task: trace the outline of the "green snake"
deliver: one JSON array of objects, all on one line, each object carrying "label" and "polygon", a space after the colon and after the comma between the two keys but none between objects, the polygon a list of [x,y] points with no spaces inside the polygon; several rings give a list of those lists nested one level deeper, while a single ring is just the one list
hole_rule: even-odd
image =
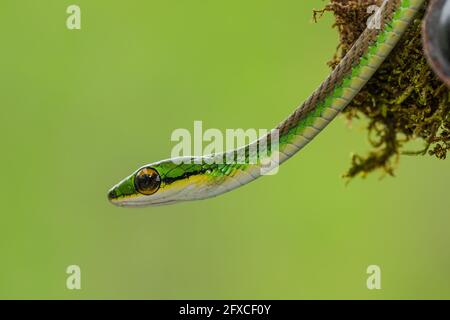
[{"label": "green snake", "polygon": [[[307,144],[345,108],[377,70],[402,36],[420,8],[424,5],[425,0],[383,0],[377,12],[380,26],[368,26],[333,71],[311,95],[308,99],[270,133],[245,146],[219,154],[194,157],[194,156],[164,160],[143,166],[114,186],[108,193],[109,200],[115,205],[129,207],[169,204],[184,201],[204,199],[216,196],[235,189],[256,179],[264,174],[273,163],[280,164],[290,158]],[[278,134],[277,144],[273,143]]]}]

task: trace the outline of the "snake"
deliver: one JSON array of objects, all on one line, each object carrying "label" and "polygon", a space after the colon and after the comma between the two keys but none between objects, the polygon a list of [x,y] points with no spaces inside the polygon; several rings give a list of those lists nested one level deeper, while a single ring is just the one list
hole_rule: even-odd
[{"label": "snake", "polygon": [[284,120],[267,134],[243,146],[220,153],[201,156],[183,156],[159,161],[142,166],[126,177],[109,190],[108,195],[109,202],[122,207],[140,207],[162,205],[209,198],[217,196],[238,188],[274,171],[283,163],[294,155],[310,142],[346,107],[375,73],[396,45],[426,1],[422,0],[380,0],[376,13],[379,23],[369,23],[359,37],[334,69],[309,97]]}]

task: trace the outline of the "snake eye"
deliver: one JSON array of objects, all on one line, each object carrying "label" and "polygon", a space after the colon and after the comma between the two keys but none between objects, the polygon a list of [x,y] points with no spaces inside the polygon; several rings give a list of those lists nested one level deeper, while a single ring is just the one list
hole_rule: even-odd
[{"label": "snake eye", "polygon": [[160,176],[156,170],[152,168],[143,168],[136,174],[135,179],[135,186],[138,192],[145,195],[152,195],[158,190],[160,186],[161,180]]}]

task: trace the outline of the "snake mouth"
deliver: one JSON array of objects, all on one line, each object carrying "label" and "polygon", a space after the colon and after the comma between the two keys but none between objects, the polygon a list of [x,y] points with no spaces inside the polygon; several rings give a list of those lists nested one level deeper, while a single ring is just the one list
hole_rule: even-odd
[{"label": "snake mouth", "polygon": [[126,202],[130,201],[130,197],[122,195],[118,192],[116,188],[112,188],[112,189],[108,191],[107,197],[110,203],[111,203],[117,206],[123,206]]},{"label": "snake mouth", "polygon": [[423,40],[426,57],[434,72],[450,87],[450,0],[434,0],[430,5],[425,20],[423,30]]},{"label": "snake mouth", "polygon": [[119,195],[115,188],[112,188],[107,195],[108,200],[114,205],[120,207],[132,207],[136,208],[148,206],[159,206],[173,204],[180,201],[174,200],[167,200],[161,199],[160,200],[146,201],[140,198],[146,196],[135,195],[137,196],[127,196]]},{"label": "snake mouth", "polygon": [[121,198],[123,199],[110,200],[112,204],[113,204],[119,207],[123,207],[128,208],[126,207],[133,208],[142,208],[150,206],[160,206],[174,204],[180,201],[172,200],[164,200],[148,203],[144,201],[133,201],[126,198]]}]

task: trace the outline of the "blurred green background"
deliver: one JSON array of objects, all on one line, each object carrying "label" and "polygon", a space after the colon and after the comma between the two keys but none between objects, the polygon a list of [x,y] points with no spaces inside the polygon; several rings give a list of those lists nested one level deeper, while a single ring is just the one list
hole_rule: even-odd
[{"label": "blurred green background", "polygon": [[[332,57],[338,40],[329,15],[316,24],[312,22],[312,9],[324,6],[322,1],[229,0],[123,1],[1,0],[0,25],[2,44],[0,54],[1,155],[0,298],[188,298],[323,299],[348,298],[450,298],[449,162],[419,157],[401,159],[396,178],[379,179],[379,173],[346,185],[340,176],[349,166],[351,152],[368,151],[363,122],[349,126],[339,117],[305,150],[283,165],[278,175],[262,178],[243,188],[214,199],[171,206],[139,209],[116,208],[106,201],[106,192],[110,187],[139,166],[170,156],[172,131],[177,128],[192,128],[194,120],[204,120],[204,128],[271,128],[291,112],[330,72],[325,62]],[[82,267],[82,290],[66,290],[66,266],[74,264]],[[374,263],[382,267],[382,290],[366,289],[366,267]],[[73,3],[82,7],[82,30],[66,29],[66,8]]]}]

